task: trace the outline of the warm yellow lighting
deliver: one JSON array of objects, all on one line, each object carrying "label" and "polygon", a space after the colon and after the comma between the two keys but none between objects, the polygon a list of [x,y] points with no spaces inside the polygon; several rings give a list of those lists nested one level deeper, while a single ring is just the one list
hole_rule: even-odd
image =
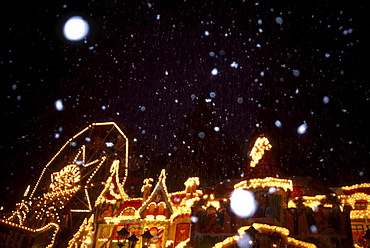
[{"label": "warm yellow lighting", "polygon": [[240,188],[244,189],[257,188],[261,187],[262,188],[271,188],[269,187],[281,188],[285,190],[285,191],[289,190],[293,190],[293,185],[291,180],[287,179],[283,179],[271,177],[267,177],[263,179],[256,178],[258,179],[256,179],[246,180],[234,185],[235,190],[236,189]]},{"label": "warm yellow lighting", "polygon": [[295,247],[310,248],[317,248],[317,246],[311,243],[306,242],[292,238],[293,237],[287,237],[288,244],[291,244],[295,246]]},{"label": "warm yellow lighting", "polygon": [[261,158],[262,160],[263,154],[264,156],[265,150],[270,151],[272,147],[269,141],[266,137],[261,136],[259,137],[258,137],[250,153],[250,156],[252,159],[250,163],[251,168],[252,167],[255,167],[258,163]]},{"label": "warm yellow lighting", "polygon": [[30,185],[28,185],[23,195],[23,197],[26,197],[28,194],[30,190]]},{"label": "warm yellow lighting", "polygon": [[[280,234],[286,236],[288,236],[290,233],[288,229],[283,227],[278,226],[274,226],[266,224],[259,223],[255,223],[252,225],[256,230],[261,231],[259,230],[264,231],[273,232],[275,231]],[[239,228],[237,232],[238,232],[240,236],[244,234],[245,232],[250,226],[244,226],[240,228]]]},{"label": "warm yellow lighting", "polygon": [[344,186],[343,185],[342,190],[350,190],[362,188],[370,188],[370,183],[364,183],[360,184],[356,184],[351,186]]},{"label": "warm yellow lighting", "polygon": [[183,248],[187,246],[187,245],[190,241],[189,237],[188,239],[185,240],[179,243],[175,248]]},{"label": "warm yellow lighting", "polygon": [[[124,191],[123,187],[121,183],[119,183],[119,176],[118,178],[119,172],[119,160],[114,160],[111,166],[110,171],[111,175],[110,176],[107,180],[105,184],[105,187],[97,199],[94,205],[95,207],[103,203],[108,203],[115,204],[117,200],[112,200],[110,201],[107,199],[105,197],[107,191],[118,200],[119,199],[127,199],[128,197],[126,193]],[[118,193],[114,192],[118,190]],[[114,178],[116,180],[113,180],[113,176]]]},{"label": "warm yellow lighting", "polygon": [[68,189],[74,187],[75,184],[79,183],[81,177],[80,170],[78,166],[74,164],[70,164],[62,168],[59,172],[55,172],[51,174],[51,178],[50,189],[52,191],[63,190]]}]

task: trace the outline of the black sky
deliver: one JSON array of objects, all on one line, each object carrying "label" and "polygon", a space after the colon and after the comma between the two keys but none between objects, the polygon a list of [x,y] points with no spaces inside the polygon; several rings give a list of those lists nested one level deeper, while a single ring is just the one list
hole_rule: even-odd
[{"label": "black sky", "polygon": [[[19,199],[27,185],[36,180],[42,168],[69,138],[92,122],[114,121],[124,129],[132,142],[134,138],[148,149],[144,156],[152,158],[168,152],[176,134],[183,130],[185,118],[193,108],[194,98],[203,91],[214,103],[214,116],[223,131],[234,137],[243,149],[252,144],[251,135],[256,129],[256,118],[264,106],[260,103],[261,96],[268,94],[273,101],[266,112],[273,137],[271,141],[277,150],[282,166],[289,167],[291,173],[302,171],[311,176],[316,176],[331,186],[369,181],[369,85],[366,68],[368,51],[365,37],[370,32],[364,1],[307,1],[198,1],[66,1],[22,4],[12,2],[2,9],[2,42],[0,58],[1,76],[1,106],[2,126],[0,154],[2,172],[0,188],[3,202],[12,194]],[[80,15],[90,23],[90,31],[85,40],[78,42],[67,41],[61,32],[65,21],[72,15]],[[307,133],[299,135],[296,129],[304,122],[308,125]],[[59,112],[55,107],[56,100],[62,100],[65,109]],[[215,67],[218,72],[216,76],[211,73]],[[277,120],[281,122],[282,127],[274,125]]]}]

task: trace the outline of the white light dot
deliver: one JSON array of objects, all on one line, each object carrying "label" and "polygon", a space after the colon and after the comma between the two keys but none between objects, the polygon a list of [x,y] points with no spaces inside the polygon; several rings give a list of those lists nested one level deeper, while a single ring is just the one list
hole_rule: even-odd
[{"label": "white light dot", "polygon": [[235,61],[231,63],[230,66],[231,67],[235,68],[236,69],[237,69],[239,65],[238,66],[238,62],[237,64]]},{"label": "white light dot", "polygon": [[214,126],[214,131],[218,132],[219,130],[220,132],[220,128],[216,126],[215,128]]},{"label": "white light dot", "polygon": [[276,192],[277,190],[277,188],[275,187],[270,187],[268,191],[268,194],[272,194]]},{"label": "white light dot", "polygon": [[197,135],[201,138],[204,138],[205,137],[205,133],[203,132],[201,132]]},{"label": "white light dot", "polygon": [[283,23],[283,19],[280,17],[276,17],[275,19],[276,23],[281,25]]},{"label": "white light dot", "polygon": [[253,245],[253,241],[249,235],[248,234],[244,234],[242,237],[237,240],[237,244],[239,248],[254,247]]},{"label": "white light dot", "polygon": [[303,124],[299,126],[297,130],[298,134],[302,134],[306,133],[308,127],[306,123],[303,123]]},{"label": "white light dot", "polygon": [[278,120],[275,121],[275,126],[277,127],[281,127],[282,125],[282,123]]},{"label": "white light dot", "polygon": [[56,101],[55,104],[55,108],[59,111],[60,111],[64,110],[64,106],[62,100],[61,101],[60,99]]},{"label": "white light dot", "polygon": [[111,142],[107,142],[105,143],[106,147],[112,147],[115,145]]},{"label": "white light dot", "polygon": [[87,22],[82,17],[78,16],[74,16],[70,18],[69,18],[65,24],[63,29],[64,35],[67,39],[73,41],[77,41],[82,39],[85,38],[89,30],[89,26]]},{"label": "white light dot", "polygon": [[253,193],[249,191],[241,189],[235,189],[232,194],[230,200],[230,205],[231,209],[236,215],[240,217],[245,218],[252,216],[256,210],[257,203],[256,202]]},{"label": "white light dot", "polygon": [[208,36],[210,35],[209,31],[205,31],[205,35]]},{"label": "white light dot", "polygon": [[310,229],[312,233],[317,233],[318,232],[318,228],[314,225],[312,225],[311,224]]},{"label": "white light dot", "polygon": [[218,75],[218,71],[217,68],[214,68],[211,72],[212,75]]},{"label": "white light dot", "polygon": [[194,216],[191,216],[190,218],[191,222],[195,223],[198,222],[198,217]]}]

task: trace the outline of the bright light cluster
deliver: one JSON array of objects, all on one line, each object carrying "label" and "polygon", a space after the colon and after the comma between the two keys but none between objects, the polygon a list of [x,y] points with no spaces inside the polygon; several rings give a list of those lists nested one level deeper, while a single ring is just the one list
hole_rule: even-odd
[{"label": "bright light cluster", "polygon": [[[117,217],[103,217],[105,224],[123,224],[137,222],[143,223],[146,230],[153,225],[162,231],[174,226],[180,222],[191,222],[192,207],[203,198],[206,203],[201,207],[205,209],[211,208],[220,209],[228,199],[216,199],[214,194],[203,195],[203,191],[196,188],[200,185],[199,177],[190,177],[184,184],[186,190],[168,193],[166,182],[166,170],[162,170],[155,186],[153,187],[154,180],[150,178],[144,179],[142,191],[147,193],[146,197],[129,198],[123,188],[128,172],[128,143],[125,147],[126,155],[123,166],[120,165],[120,160],[103,156],[89,160],[86,156],[86,150],[91,144],[84,145],[73,155],[74,159],[64,167],[58,171],[48,168],[61,151],[73,142],[75,138],[93,126],[104,125],[116,125],[112,123],[97,123],[82,131],[69,140],[45,167],[40,178],[28,199],[22,201],[18,208],[9,219],[0,221],[6,224],[33,232],[38,232],[53,227],[57,228],[52,237],[52,243],[47,247],[52,247],[61,222],[59,213],[78,191],[84,191],[86,198],[86,209],[71,209],[71,212],[84,212],[89,213],[69,243],[69,248],[82,247],[89,247],[94,243],[95,231],[94,227],[96,218],[94,217],[93,210],[103,204],[127,204],[125,208],[121,210]],[[234,185],[234,191],[230,198],[230,207],[235,214],[242,218],[247,218],[253,215],[257,207],[254,193],[258,188],[267,189],[272,194],[279,190],[287,192],[293,190],[292,180],[270,177],[242,181]],[[283,237],[286,244],[304,248],[316,248],[316,245],[291,238],[288,228],[258,223],[253,223],[253,227],[261,233],[267,234],[276,232]],[[266,137],[259,137],[251,153],[256,165],[263,155],[265,150],[270,150],[271,146]],[[345,203],[350,204],[353,209],[357,201],[365,201],[370,202],[370,195],[358,192],[351,195],[343,195],[338,197],[343,205]],[[28,213],[37,210],[35,217],[39,220],[47,219],[44,227],[37,229],[31,229],[23,225]],[[229,237],[216,244],[213,248],[220,248],[233,245],[246,234],[243,232],[251,226],[244,226],[238,230],[239,235]],[[108,162],[110,166],[110,175],[104,181],[91,183],[92,179],[102,166]],[[48,192],[34,196],[36,189],[39,185],[41,179],[46,172],[51,181]],[[326,196],[322,195],[312,197],[304,196],[303,204],[314,209],[319,205]],[[352,210],[351,218],[370,218],[369,208],[362,210]],[[89,195],[89,189],[97,185],[104,185],[104,189],[100,191],[97,198],[93,201]],[[343,190],[369,188],[370,184],[360,184],[351,186],[342,187]],[[184,247],[191,241],[188,239],[179,243],[177,247]],[[123,180],[119,178],[121,168],[125,170]],[[288,207],[296,207],[293,200],[289,200]],[[173,240],[164,240],[169,247],[173,245]],[[81,173],[86,170],[91,170],[87,176]],[[27,196],[30,189],[29,186],[23,195]],[[114,142],[106,148],[115,148]],[[20,223],[15,225],[14,220]],[[122,132],[122,137],[127,139]],[[157,198],[160,192],[161,198]],[[138,202],[142,205],[137,206]],[[130,202],[134,204],[130,206]]]},{"label": "bright light cluster", "polygon": [[270,151],[272,147],[272,146],[267,138],[263,136],[259,136],[261,137],[258,137],[250,153],[250,156],[252,159],[250,163],[251,168],[252,167],[255,167],[263,156],[265,152],[265,150]]},{"label": "bright light cluster", "polygon": [[258,178],[242,181],[234,185],[235,190],[236,189],[240,188],[245,189],[249,189],[253,188],[253,189],[261,187],[262,188],[272,188],[270,187],[281,188],[285,190],[285,191],[289,190],[293,191],[293,185],[291,180],[287,179],[283,179],[271,177],[267,177],[262,179]]},{"label": "bright light cluster", "polygon": [[[276,232],[284,238],[286,238],[288,246],[289,245],[294,245],[294,247],[305,248],[317,248],[317,246],[311,243],[305,242],[288,236],[290,233],[288,229],[283,227],[268,225],[269,224],[254,223],[253,226],[259,233],[263,233],[264,234],[269,233]],[[215,244],[212,248],[233,247],[233,244],[242,238],[245,234],[245,230],[249,229],[252,226],[244,226],[240,228],[237,231],[239,235],[234,236],[226,238],[226,239],[220,242]]]},{"label": "bright light cluster", "polygon": [[342,190],[351,190],[363,188],[370,188],[370,183],[364,183],[360,184],[356,184],[351,186],[344,186],[343,185]]}]

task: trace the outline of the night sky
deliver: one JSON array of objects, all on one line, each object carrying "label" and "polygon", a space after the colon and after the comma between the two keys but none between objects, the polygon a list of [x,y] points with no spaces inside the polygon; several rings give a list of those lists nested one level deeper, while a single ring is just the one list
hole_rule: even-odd
[{"label": "night sky", "polygon": [[[1,76],[0,92],[2,127],[0,146],[0,163],[1,168],[0,203],[5,205],[19,201],[27,185],[35,182],[43,167],[69,138],[93,122],[114,121],[124,130],[130,140],[144,147],[143,157],[149,160],[159,156],[167,156],[178,132],[184,129],[185,120],[194,107],[197,97],[203,94],[213,102],[213,117],[220,130],[236,140],[242,150],[254,143],[250,136],[257,131],[258,118],[263,118],[279,162],[291,175],[303,173],[317,178],[330,186],[346,185],[370,181],[369,128],[370,86],[368,78],[368,45],[365,38],[369,33],[368,11],[363,7],[365,1],[250,1],[124,1],[120,0],[84,1],[59,0],[46,3],[29,2],[25,5],[13,1],[2,8],[0,60]],[[89,33],[82,41],[69,41],[63,35],[63,25],[73,15],[79,15],[89,23]],[[303,123],[308,127],[302,134],[297,131]],[[56,101],[62,102],[63,110],[57,109]],[[262,101],[266,95],[271,101],[267,104]],[[154,170],[159,170],[160,165],[152,165]]]}]

